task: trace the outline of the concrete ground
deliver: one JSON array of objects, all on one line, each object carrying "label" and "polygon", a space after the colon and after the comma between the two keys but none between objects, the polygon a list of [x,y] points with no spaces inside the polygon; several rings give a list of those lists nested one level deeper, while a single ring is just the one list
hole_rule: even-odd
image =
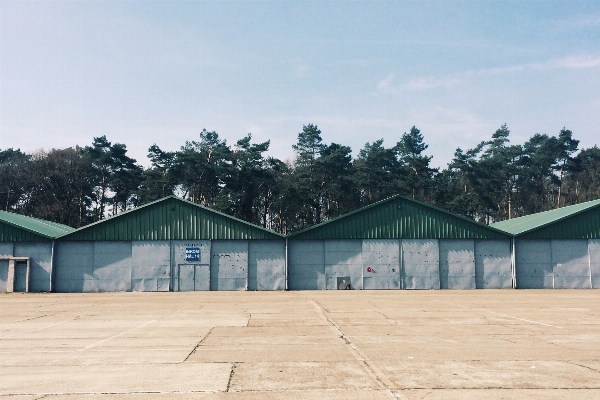
[{"label": "concrete ground", "polygon": [[514,291],[475,290],[471,291],[356,291],[52,294],[0,294],[0,399],[99,400],[127,399],[349,399],[600,399],[600,290]]}]

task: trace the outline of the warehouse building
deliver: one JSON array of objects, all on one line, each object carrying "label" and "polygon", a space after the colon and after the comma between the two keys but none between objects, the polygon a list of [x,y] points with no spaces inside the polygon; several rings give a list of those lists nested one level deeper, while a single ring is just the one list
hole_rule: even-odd
[{"label": "warehouse building", "polygon": [[279,234],[188,201],[171,196],[76,230],[63,236],[56,242],[54,288],[58,292],[144,291],[258,290],[284,290],[286,277],[285,258],[285,238]]},{"label": "warehouse building", "polygon": [[291,290],[342,289],[448,289],[511,288],[515,282],[511,259],[511,238],[509,234],[432,206],[401,196],[395,196],[288,236],[288,285]]},{"label": "warehouse building", "polygon": [[52,282],[54,241],[57,237],[75,230],[67,226],[0,210],[0,292],[50,291]]},{"label": "warehouse building", "polygon": [[501,222],[488,226],[403,196],[395,196],[298,232],[285,236],[174,196],[170,196],[76,230],[60,224],[0,211],[0,292],[25,291],[86,292],[117,291],[275,290],[388,289],[562,288],[596,288],[600,286],[600,200]]},{"label": "warehouse building", "polygon": [[514,236],[515,248],[516,284],[518,288],[600,288],[600,200],[596,200],[500,222],[490,225]]}]

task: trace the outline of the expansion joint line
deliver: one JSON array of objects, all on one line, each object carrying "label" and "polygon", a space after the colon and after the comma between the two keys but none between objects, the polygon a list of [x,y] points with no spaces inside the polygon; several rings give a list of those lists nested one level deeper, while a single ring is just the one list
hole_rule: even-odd
[{"label": "expansion joint line", "polygon": [[196,345],[185,358],[183,361],[184,364],[187,360],[188,360],[190,356],[194,354],[200,345],[200,344],[203,339],[201,339]]},{"label": "expansion joint line", "polygon": [[545,326],[560,329],[562,329],[562,327],[545,323],[543,322],[526,319],[512,316],[487,310],[483,308],[479,309],[472,307],[465,306],[460,304],[452,303],[446,303],[451,304],[463,308],[473,310],[476,312],[481,312],[496,315],[521,321],[531,323]]},{"label": "expansion joint line", "polygon": [[183,361],[184,364],[197,350],[200,346],[203,341],[211,334],[214,328],[215,327],[211,328],[207,334],[203,336],[195,346],[185,358]]},{"label": "expansion joint line", "polygon": [[343,340],[348,350],[359,363],[365,371],[377,384],[381,389],[386,391],[391,398],[396,399],[409,400],[401,393],[392,391],[400,389],[375,365],[369,360],[345,334],[341,328],[330,318],[325,315],[321,306],[317,301],[307,298],[312,304],[321,319],[327,322],[332,330]]},{"label": "expansion joint line", "polygon": [[150,324],[156,322],[156,320],[152,320],[144,323],[138,326],[110,337],[99,341],[78,350],[79,351],[84,351],[97,346],[104,343],[116,338],[120,337],[124,335],[132,332],[138,329],[145,327],[145,326]]},{"label": "expansion joint line", "polygon": [[229,379],[227,385],[226,392],[229,392],[231,387],[231,383],[234,376],[235,374],[236,365],[235,361],[232,365],[230,374]]}]

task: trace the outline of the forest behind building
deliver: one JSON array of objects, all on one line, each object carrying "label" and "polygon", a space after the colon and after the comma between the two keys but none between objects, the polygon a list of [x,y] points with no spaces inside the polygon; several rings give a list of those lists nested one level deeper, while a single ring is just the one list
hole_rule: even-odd
[{"label": "forest behind building", "polygon": [[426,141],[417,126],[402,134],[396,143],[386,143],[381,139],[366,143],[354,156],[351,148],[342,144],[323,142],[322,133],[316,125],[308,124],[301,130],[293,147],[294,159],[284,161],[267,156],[270,142],[254,143],[250,133],[231,145],[220,138],[217,132],[203,130],[197,139],[185,142],[178,151],[164,151],[154,144],[148,148],[149,167],[145,168],[128,156],[126,144],[110,142],[106,136],[94,138],[92,144],[62,149],[40,150],[29,154],[16,149],[0,150],[0,209],[78,227],[100,220],[169,195],[173,195],[285,234],[322,222],[391,196],[400,194],[488,224],[493,222],[553,209],[600,198],[600,147],[581,149],[572,132],[564,127],[557,135],[535,134],[523,144],[511,144],[509,128],[504,124],[487,140],[470,149],[456,149],[453,160],[443,169],[433,167]]}]

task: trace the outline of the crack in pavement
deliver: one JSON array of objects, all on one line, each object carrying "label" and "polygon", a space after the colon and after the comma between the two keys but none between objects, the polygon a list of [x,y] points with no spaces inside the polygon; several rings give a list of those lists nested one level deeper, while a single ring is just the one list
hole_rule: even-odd
[{"label": "crack in pavement", "polygon": [[235,374],[235,370],[237,365],[238,364],[234,362],[232,365],[230,374],[226,389],[225,393],[226,392],[229,392],[230,390],[232,380]]},{"label": "crack in pavement", "polygon": [[[316,311],[323,320],[329,323],[330,328],[344,341],[347,348],[354,357],[360,364],[368,375],[375,381],[380,388],[387,392],[388,395],[394,399],[408,400],[408,398],[402,394],[393,382],[372,362],[361,352],[353,342],[348,339],[342,329],[330,318],[325,315],[323,311],[325,309],[316,301],[311,299],[305,298],[312,304]],[[397,389],[397,392],[392,391]]]},{"label": "crack in pavement", "polygon": [[574,365],[591,370],[595,372],[596,372],[600,373],[600,370],[598,370],[594,368],[584,365],[575,363],[570,361],[566,361],[569,363],[573,365]]},{"label": "crack in pavement", "polygon": [[206,335],[204,335],[192,350],[186,357],[183,361],[184,364],[187,360],[188,360],[191,355],[195,353],[201,344],[212,332],[214,328],[213,326],[208,332]]}]

